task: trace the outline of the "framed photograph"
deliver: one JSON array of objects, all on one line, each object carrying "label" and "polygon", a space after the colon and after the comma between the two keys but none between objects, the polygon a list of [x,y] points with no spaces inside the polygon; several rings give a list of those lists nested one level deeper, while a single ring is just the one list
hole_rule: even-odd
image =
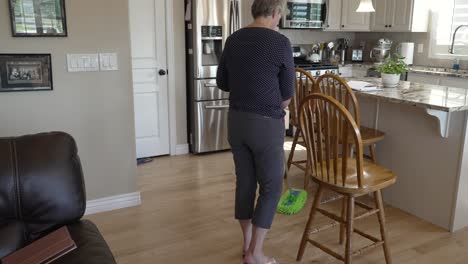
[{"label": "framed photograph", "polygon": [[53,90],[52,75],[51,58],[51,54],[0,54],[0,92],[29,91],[34,91]]},{"label": "framed photograph", "polygon": [[8,0],[10,7],[10,14],[12,30],[13,37],[67,37],[67,32],[65,6],[64,0]]}]

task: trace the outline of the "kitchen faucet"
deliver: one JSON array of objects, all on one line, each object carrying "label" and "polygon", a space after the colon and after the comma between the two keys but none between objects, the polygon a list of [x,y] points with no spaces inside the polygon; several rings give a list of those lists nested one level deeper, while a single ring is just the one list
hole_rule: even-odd
[{"label": "kitchen faucet", "polygon": [[464,27],[468,27],[468,25],[461,25],[459,26],[455,29],[455,30],[453,35],[451,47],[450,46],[449,52],[450,54],[454,54],[454,46],[457,32],[460,28]]}]

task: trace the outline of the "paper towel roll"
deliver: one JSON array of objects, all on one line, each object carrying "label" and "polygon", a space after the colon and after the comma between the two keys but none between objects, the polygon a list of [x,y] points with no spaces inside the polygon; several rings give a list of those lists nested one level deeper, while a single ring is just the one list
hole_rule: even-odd
[{"label": "paper towel roll", "polygon": [[405,58],[404,60],[406,64],[411,65],[413,64],[414,50],[415,43],[409,42],[401,42],[399,46],[397,51],[401,56]]}]

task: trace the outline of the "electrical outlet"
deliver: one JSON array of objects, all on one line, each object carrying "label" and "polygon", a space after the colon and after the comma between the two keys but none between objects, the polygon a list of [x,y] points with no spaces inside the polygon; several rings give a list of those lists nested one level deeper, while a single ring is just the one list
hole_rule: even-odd
[{"label": "electrical outlet", "polygon": [[424,44],[420,43],[419,45],[418,43],[418,51],[417,49],[418,53],[423,53],[424,51]]}]

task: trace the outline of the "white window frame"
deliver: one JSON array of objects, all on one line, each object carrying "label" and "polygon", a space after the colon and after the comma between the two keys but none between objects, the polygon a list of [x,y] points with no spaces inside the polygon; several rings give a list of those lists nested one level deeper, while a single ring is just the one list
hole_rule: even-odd
[{"label": "white window frame", "polygon": [[[449,26],[447,20],[444,25],[440,25],[440,16],[448,16],[453,17],[453,10],[454,0],[445,1],[442,7],[440,5],[440,1],[434,0],[431,4],[431,10],[432,16],[430,28],[429,53],[429,58],[440,59],[453,59],[458,58],[463,61],[468,61],[468,54],[450,54],[449,49],[451,45],[452,39],[452,34],[451,29],[452,23],[451,21]],[[449,39],[443,45],[437,43],[438,41],[438,27],[445,27],[445,25],[450,32]],[[455,44],[455,53],[457,49]],[[450,12],[449,14],[446,12]]]}]

